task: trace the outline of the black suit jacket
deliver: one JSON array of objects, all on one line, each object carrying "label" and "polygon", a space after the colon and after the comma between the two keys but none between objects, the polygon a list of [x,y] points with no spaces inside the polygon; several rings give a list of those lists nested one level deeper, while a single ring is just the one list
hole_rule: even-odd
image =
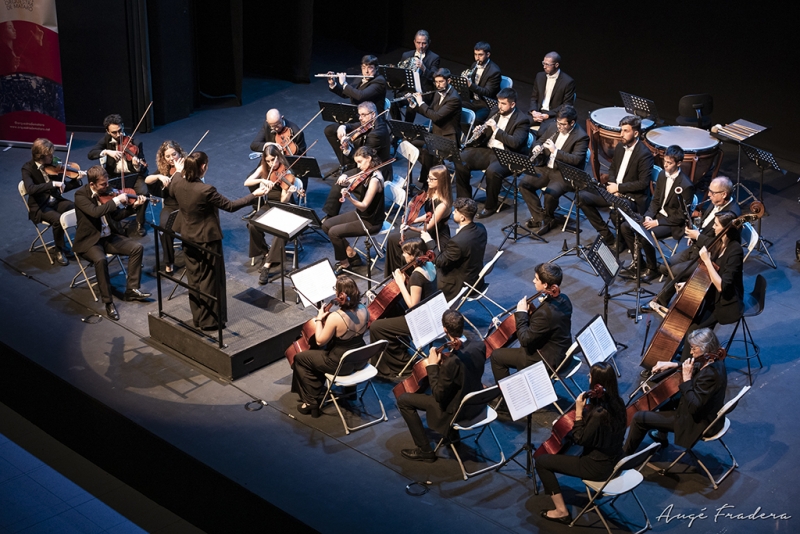
[{"label": "black suit jacket", "polygon": [[[431,389],[431,394],[438,404],[439,410],[426,410],[426,419],[429,427],[445,436],[450,423],[463,398],[468,394],[483,389],[481,379],[486,362],[485,345],[481,340],[467,336],[467,340],[460,349],[441,361],[439,365],[431,365],[426,368]],[[479,414],[474,410],[464,413],[465,418],[473,417]]]},{"label": "black suit jacket", "polygon": [[537,73],[533,86],[529,111],[534,111],[545,113],[551,118],[556,116],[564,104],[572,104],[575,92],[575,83],[573,79],[562,70],[555,82],[549,103],[549,110],[541,110],[541,104],[545,97],[546,93],[546,88],[547,76],[545,72],[541,72]]},{"label": "black suit jacket", "polygon": [[[28,195],[29,218],[37,223],[41,221],[41,211],[47,204],[50,197],[52,197],[57,201],[64,200],[59,188],[54,186],[52,181],[39,170],[35,162],[32,160],[25,163],[21,169],[22,179]],[[65,192],[76,188],[82,185],[80,180],[65,179]],[[61,181],[60,178],[55,181]]]},{"label": "black suit jacket", "polygon": [[[530,118],[515,107],[504,129],[498,129],[495,139],[503,143],[505,149],[515,153],[526,154],[528,151],[527,145],[530,125]],[[485,147],[492,135],[494,129],[486,128],[476,141],[476,145]],[[499,116],[496,116],[494,121],[498,122]]]},{"label": "black suit jacket", "polygon": [[[251,151],[259,152],[263,152],[265,144],[269,142],[274,143],[276,135],[271,130],[269,125],[265,120],[260,130],[251,143],[250,147]],[[301,132],[294,141],[298,149],[297,155],[301,154],[306,151],[307,146],[305,141],[304,132]],[[296,124],[288,120],[285,120],[285,124],[290,130],[293,137],[300,129]]]},{"label": "black suit jacket", "polygon": [[[672,237],[679,240],[683,237],[686,224],[686,216],[679,200],[679,196],[675,194],[675,188],[679,187],[683,189],[681,195],[687,207],[691,207],[694,194],[694,185],[686,174],[681,170],[672,185],[670,191],[665,191],[667,180],[666,173],[662,170],[657,179],[655,193],[647,210],[644,215],[658,221],[659,226],[672,226]],[[666,203],[663,207],[668,216],[659,213],[666,196]]]},{"label": "black suit jacket", "polygon": [[187,181],[181,173],[176,173],[173,177],[169,188],[179,204],[181,220],[181,235],[191,241],[201,244],[222,240],[223,236],[219,216],[219,209],[230,212],[234,212],[248,205],[255,197],[251,194],[237,200],[232,201],[218,193],[214,186],[199,181],[193,182]]},{"label": "black suit jacket", "polygon": [[[420,72],[420,81],[422,86],[423,92],[429,91],[435,89],[433,78],[435,73],[440,67],[440,56],[428,50],[425,55],[422,61],[425,68],[425,72]],[[411,57],[416,53],[416,50],[411,50],[402,54],[401,61]]]},{"label": "black suit jacket", "polygon": [[102,228],[102,217],[105,215],[111,234],[123,234],[115,222],[135,214],[136,210],[131,207],[117,207],[113,200],[100,205],[97,199],[93,196],[93,192],[88,184],[75,191],[74,201],[76,213],[76,230],[73,248],[76,253],[85,253],[100,240]]},{"label": "black suit jacket", "polygon": [[[633,199],[637,206],[638,213],[644,213],[650,190],[649,186],[651,179],[654,159],[652,154],[640,137],[634,147],[624,175],[619,186],[619,192]],[[625,151],[624,144],[620,143],[615,147],[615,151],[609,171],[609,183],[616,181],[617,174],[623,160]]]},{"label": "black suit jacket", "polygon": [[571,331],[571,317],[573,308],[570,300],[565,294],[561,294],[557,297],[547,297],[535,310],[530,316],[527,312],[516,312],[515,316],[518,338],[527,355],[532,356],[538,353],[554,371],[564,358],[572,342]]},{"label": "black suit jacket", "polygon": [[459,139],[461,132],[461,99],[457,91],[453,87],[449,87],[444,99],[440,104],[440,97],[438,93],[434,93],[431,105],[424,103],[419,106],[419,113],[432,121],[432,133],[456,141]]},{"label": "black suit jacket", "polygon": [[[584,169],[586,162],[586,156],[589,144],[589,137],[585,130],[576,122],[575,126],[569,134],[562,148],[557,151],[555,159],[580,169]],[[543,146],[545,141],[552,138],[555,142],[558,132],[556,123],[552,122],[539,137],[534,146]],[[543,149],[536,161],[536,166],[546,166],[551,154],[548,149]],[[558,172],[558,166],[555,165],[553,171]]]},{"label": "black suit jacket", "polygon": [[[88,160],[100,160],[102,150],[121,150],[121,149],[110,134],[106,133],[89,151],[88,156]],[[116,170],[116,159],[107,156],[104,166],[110,177],[119,176]],[[138,172],[131,161],[126,161],[127,174],[138,174],[147,175],[147,167],[142,165]],[[137,143],[138,153],[138,158],[143,161],[146,161],[143,149],[143,143]]]},{"label": "black suit jacket", "polygon": [[[441,254],[436,257],[435,264],[437,268],[437,286],[443,292],[448,302],[456,297],[463,286],[464,282],[474,285],[484,264],[483,259],[487,242],[487,233],[485,227],[479,223],[473,222],[466,225],[449,240]],[[433,250],[436,245],[432,242],[427,242],[428,249]]]},{"label": "black suit jacket", "polygon": [[[724,361],[718,361],[699,370],[691,380],[682,383],[679,388],[681,396],[676,412],[675,433],[675,444],[681,447],[689,448],[698,440],[705,429],[714,419],[717,413],[723,406],[727,384],[727,374]],[[676,372],[681,372],[679,368]]]},{"label": "black suit jacket", "polygon": [[359,82],[359,86],[355,86],[348,83],[343,87],[336,81],[335,86],[328,89],[341,97],[345,97],[349,98],[351,104],[356,105],[366,101],[374,102],[379,114],[385,110],[385,101],[387,88],[385,78],[381,75],[377,75],[373,78],[368,80],[364,83]]},{"label": "black suit jacket", "polygon": [[[383,117],[379,117],[375,122],[373,127],[364,135],[360,135],[353,141],[354,149],[366,146],[373,148],[376,152],[381,161],[388,161],[391,157],[391,130],[387,122]],[[346,124],[345,129],[349,133],[361,126],[360,121]],[[389,177],[393,176],[391,172],[392,168],[391,164],[382,170],[382,174]]]},{"label": "black suit jacket", "polygon": [[[501,80],[502,76],[500,67],[491,59],[485,67],[481,76],[469,89],[471,93],[474,93],[482,97],[495,98],[500,89]],[[474,61],[470,68],[475,68],[476,63]]]}]

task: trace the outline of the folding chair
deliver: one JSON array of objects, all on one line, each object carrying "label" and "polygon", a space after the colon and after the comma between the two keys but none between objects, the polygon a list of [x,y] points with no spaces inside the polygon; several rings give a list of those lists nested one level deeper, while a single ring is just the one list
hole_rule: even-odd
[{"label": "folding chair", "polygon": [[[405,158],[408,162],[407,172],[405,176],[395,174],[392,181],[385,183],[386,190],[391,193],[391,198],[392,202],[401,193],[405,199],[405,186],[411,178],[413,168],[419,159],[420,150],[411,143],[404,140],[399,145],[396,154]],[[390,211],[398,204],[394,203],[390,206]],[[404,203],[404,199],[400,204],[401,205]]]},{"label": "folding chair", "polygon": [[482,306],[490,315],[494,315],[482,301],[484,298],[496,306],[502,311],[506,311],[503,307],[488,297],[487,292],[489,284],[485,282],[485,277],[492,271],[495,264],[504,251],[499,249],[493,258],[480,271],[479,276],[474,285],[471,285],[465,281],[464,286],[468,288],[467,292],[462,298],[455,310],[457,311],[467,302],[476,302]]},{"label": "folding chair", "polygon": [[759,243],[759,235],[750,222],[744,222],[741,230],[742,244],[747,250],[743,260],[743,264],[745,262]]},{"label": "folding chair", "polygon": [[638,505],[645,519],[645,525],[634,534],[640,534],[652,527],[644,507],[634,491],[643,480],[643,476],[640,472],[655,452],[659,444],[655,443],[639,452],[623,458],[617,463],[608,479],[604,481],[593,481],[583,480],[589,498],[589,502],[572,521],[569,526],[573,527],[580,517],[593,510],[599,517],[609,534],[611,534],[611,530],[600,509],[602,498],[609,497],[608,504],[613,505],[617,498],[626,493],[630,493]]},{"label": "folding chair", "polygon": [[[379,364],[388,341],[383,340],[358,348],[347,351],[342,357],[334,374],[325,373],[328,384],[327,390],[320,404],[321,409],[328,400],[334,404],[347,434],[354,431],[388,420],[383,404],[371,380],[377,375],[377,368],[369,363],[372,358],[379,355],[377,362]],[[333,387],[357,387],[363,383],[367,383],[358,396],[358,399],[364,407],[363,396],[369,387],[380,404],[381,413],[380,417],[368,421],[358,426],[349,427],[338,402],[342,397],[333,391]],[[345,362],[354,364],[359,370],[347,375],[340,374]]]},{"label": "folding chair", "polygon": [[[380,230],[368,236],[358,236],[353,243],[352,248],[358,253],[362,255],[366,258],[367,254],[358,248],[358,243],[362,238],[369,239],[373,248],[375,253],[371,260],[371,270],[379,259],[383,257],[385,250],[387,240],[405,206],[405,190],[401,189],[397,191],[390,207],[386,214]],[[391,216],[391,223],[389,220]]]},{"label": "folding chair", "polygon": [[[89,288],[95,302],[100,301],[93,287],[96,283],[96,275],[88,276],[82,262],[87,260],[88,264],[87,267],[93,264],[74,251],[74,248],[69,229],[77,226],[75,208],[61,214],[60,222],[70,247],[72,248],[77,260],[79,271],[73,278],[69,287],[74,288],[81,284],[86,283]],[[126,270],[119,255],[117,254],[106,254],[110,264],[115,258],[119,263],[122,273],[127,276]]]},{"label": "folding chair", "polygon": [[[746,317],[755,317],[763,312],[765,305],[765,296],[767,285],[766,279],[761,274],[757,275],[754,288],[752,292],[745,296],[745,306],[743,314],[737,322],[726,346],[727,357],[739,360],[745,360],[747,364],[747,372],[749,380],[749,384],[752,385],[752,378],[750,360],[754,358],[758,359],[759,367],[764,367],[760,358],[760,347],[755,343],[749,327],[746,321]],[[745,350],[745,356],[740,356],[734,355],[730,353],[730,348],[734,342],[743,343]],[[738,340],[734,339],[740,326],[742,327],[742,339]],[[749,353],[752,346],[753,354]]]},{"label": "folding chair", "polygon": [[460,140],[460,144],[463,145],[465,141],[469,138],[473,130],[476,117],[475,112],[471,110],[466,108],[462,108],[461,111],[461,122],[460,120],[462,135]]},{"label": "folding chair", "polygon": [[501,78],[500,89],[509,88],[513,87],[513,80],[509,77],[503,75]]},{"label": "folding chair", "polygon": [[[51,229],[50,223],[42,221],[38,224],[29,218],[34,226],[37,233],[37,237],[32,242],[29,248],[29,252],[33,252],[39,249],[43,249],[46,254],[51,265],[53,265],[54,261],[50,254],[48,247],[55,244],[52,242],[46,242],[44,239],[44,233]],[[30,208],[28,204],[27,192],[23,181],[20,181],[18,185],[18,191],[26,208],[26,210],[30,215]],[[43,225],[43,229],[39,227],[39,224]],[[37,240],[40,243],[37,245]]]},{"label": "folding chair", "polygon": [[[576,340],[569,348],[560,364],[554,370],[547,364],[546,360],[542,359],[547,367],[550,374],[550,380],[561,385],[567,393],[573,404],[577,397],[571,388],[567,385],[566,380],[570,380],[577,392],[582,390],[575,381],[574,377],[582,365],[582,361],[576,354],[580,348]],[[564,410],[563,411],[556,401],[554,405],[563,416]],[[563,378],[559,373],[567,371]]]},{"label": "folding chair", "polygon": [[[662,475],[667,472],[688,453],[704,471],[712,484],[714,489],[717,489],[719,485],[738,465],[731,451],[722,439],[730,427],[730,420],[726,417],[728,413],[732,411],[743,396],[752,386],[744,386],[735,397],[726,403],[719,411],[715,419],[705,430],[698,440],[692,446],[685,450],[666,468],[660,471]],[[693,451],[694,446],[701,440],[705,442],[718,441],[728,453],[731,463],[729,467],[718,480],[713,477],[708,469]],[[721,419],[725,419],[721,430],[713,434],[709,434]]]},{"label": "folding chair", "polygon": [[[488,404],[500,395],[498,385],[470,393],[463,398],[448,428],[458,431],[472,431],[480,428],[480,432],[461,437],[461,443],[464,443],[466,439],[474,435],[476,447],[480,450],[479,440],[487,427],[500,453],[500,461],[471,472],[467,472],[462,459],[458,452],[454,443],[450,442],[449,445],[459,464],[464,480],[474,476],[496,468],[505,462],[504,452],[494,431],[490,425],[497,417],[497,412]],[[479,407],[481,410],[479,414],[469,419],[464,419],[461,413],[467,409]],[[437,444],[434,452],[438,451],[444,444],[446,437],[442,437]]]}]

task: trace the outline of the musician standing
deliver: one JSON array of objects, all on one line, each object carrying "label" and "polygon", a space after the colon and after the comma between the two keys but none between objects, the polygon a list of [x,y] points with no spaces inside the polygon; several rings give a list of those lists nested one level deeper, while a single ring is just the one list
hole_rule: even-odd
[{"label": "musician standing", "polygon": [[[410,63],[409,68],[417,71],[419,75],[422,92],[434,91],[434,75],[439,70],[440,58],[436,53],[429,51],[430,41],[429,33],[425,30],[421,29],[415,34],[414,41],[415,49],[403,53],[401,57],[400,64]],[[400,120],[400,108],[406,105],[406,100],[401,100],[400,102],[393,104],[391,114],[393,119]],[[405,122],[414,122],[416,114],[416,110],[410,106],[406,109],[405,116]],[[424,98],[426,102],[430,104],[434,99],[431,94]]]},{"label": "musician standing", "polygon": [[537,73],[533,86],[529,111],[532,118],[532,126],[540,125],[539,133],[548,127],[547,121],[555,118],[564,105],[573,105],[575,92],[575,82],[570,76],[560,70],[561,56],[555,51],[547,53],[542,62],[543,72]]},{"label": "musician standing", "polygon": [[[458,440],[458,431],[450,431],[450,423],[463,398],[468,394],[482,389],[481,379],[485,363],[485,345],[481,340],[463,336],[464,332],[464,318],[458,311],[448,310],[443,313],[442,322],[448,341],[458,345],[447,358],[443,359],[434,348],[430,350],[426,363],[426,367],[431,393],[404,393],[398,399],[398,408],[406,423],[416,446],[412,449],[404,449],[400,452],[407,459],[416,461],[433,462],[437,459],[426,433],[418,410],[426,411],[426,420],[428,427],[442,435],[452,442]],[[476,416],[483,408],[478,406],[466,409],[462,414],[465,419]]]},{"label": "musician standing", "polygon": [[489,116],[490,111],[484,97],[497,98],[501,83],[502,76],[500,67],[490,59],[491,53],[491,45],[486,42],[478,42],[474,47],[474,57],[475,61],[471,66],[467,77],[467,83],[469,90],[469,100],[464,101],[463,107],[473,110],[476,116],[475,125],[482,124]]},{"label": "musician standing", "polygon": [[[143,150],[143,143],[136,143],[137,155],[132,156],[126,152],[135,141],[131,141],[127,148],[121,143],[121,139],[125,137],[123,120],[119,114],[112,114],[105,117],[103,125],[107,132],[88,153],[88,160],[99,160],[106,170],[111,181],[120,180],[120,188],[131,188],[135,190],[137,195],[147,196],[149,192],[145,183],[145,178],[148,173]],[[146,236],[145,218],[146,212],[146,202],[138,206],[136,213],[136,233],[141,237]]]},{"label": "musician standing", "polygon": [[[652,233],[657,240],[671,236],[677,240],[682,238],[687,221],[687,213],[684,208],[690,209],[694,195],[694,186],[691,180],[681,169],[681,164],[684,158],[684,152],[677,144],[667,147],[663,160],[664,167],[657,179],[654,196],[644,216],[643,227]],[[635,279],[637,271],[637,262],[642,265],[639,269],[641,281],[649,283],[659,276],[655,247],[645,240],[640,238],[641,250],[638,258],[634,256],[635,232],[625,220],[621,225],[620,232],[634,259],[628,269],[623,269],[618,273],[622,278]],[[680,195],[676,193],[676,188],[682,188]],[[642,250],[644,254],[646,264],[642,262]]]},{"label": "musician standing", "polygon": [[478,219],[489,217],[496,212],[503,178],[512,175],[511,171],[500,163],[492,148],[498,148],[521,154],[527,154],[530,119],[516,108],[517,94],[513,88],[506,88],[497,93],[498,113],[486,122],[483,130],[475,141],[474,146],[461,151],[461,161],[457,161],[455,167],[455,177],[458,197],[472,197],[471,172],[475,170],[485,170],[486,184],[486,199],[484,207],[477,215]]},{"label": "musician standing", "polygon": [[540,294],[539,301],[531,314],[527,295],[518,302],[515,315],[516,331],[520,344],[520,348],[500,348],[493,351],[491,357],[491,368],[496,381],[510,376],[510,368],[521,370],[535,363],[543,360],[552,373],[566,357],[566,353],[572,342],[571,327],[572,304],[569,298],[560,289],[563,277],[561,268],[556,263],[541,263],[536,266],[533,282],[536,293]]},{"label": "musician standing", "polygon": [[[144,182],[152,189],[154,194],[161,197],[163,202],[159,220],[159,225],[164,228],[173,212],[179,209],[177,201],[169,188],[172,178],[177,171],[176,162],[185,158],[186,154],[177,142],[170,140],[166,140],[161,145],[156,154],[156,161],[158,173],[149,175]],[[161,239],[165,272],[169,273],[173,272],[175,263],[174,238],[162,232]],[[180,233],[180,214],[173,221],[172,231]]]},{"label": "musician standing", "polygon": [[[607,178],[606,190],[613,195],[625,197],[633,203],[633,209],[638,213],[644,213],[650,190],[650,184],[654,159],[652,153],[640,139],[641,127],[641,118],[627,114],[620,122],[622,141],[616,145],[614,154]],[[608,227],[598,210],[599,207],[610,207],[609,203],[597,192],[590,189],[580,192],[580,207],[593,227],[602,237],[606,245],[613,246],[616,241],[614,234]]]},{"label": "musician standing", "polygon": [[266,114],[265,121],[258,133],[251,143],[250,149],[255,152],[263,153],[267,143],[276,143],[276,136],[284,133],[288,127],[289,133],[289,138],[295,137],[293,142],[297,147],[296,155],[304,153],[307,148],[304,134],[296,124],[288,120],[282,115],[278,109],[270,109]]},{"label": "musician standing", "polygon": [[[531,219],[525,224],[530,228],[534,228],[537,235],[543,236],[555,226],[554,219],[560,196],[566,192],[575,190],[564,179],[556,162],[560,161],[580,169],[585,168],[589,139],[587,133],[577,122],[577,113],[572,105],[563,105],[557,114],[557,120],[548,124],[532,148],[532,157],[537,175],[524,174],[519,183],[520,192],[531,214]],[[546,186],[541,202],[537,193]]]}]

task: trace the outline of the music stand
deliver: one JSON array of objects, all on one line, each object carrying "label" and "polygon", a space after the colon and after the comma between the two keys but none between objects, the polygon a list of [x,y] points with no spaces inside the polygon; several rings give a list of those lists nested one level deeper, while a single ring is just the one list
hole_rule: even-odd
[{"label": "music stand", "polygon": [[384,77],[387,83],[387,87],[395,92],[395,97],[401,92],[422,92],[418,72],[412,69],[401,68],[384,65],[378,66],[378,73]]},{"label": "music stand", "polygon": [[308,183],[308,179],[312,177],[317,178],[322,178],[322,174],[317,161],[315,157],[286,156],[286,159],[292,171],[301,181],[305,189],[307,189]]},{"label": "music stand", "polygon": [[[281,250],[282,260],[280,271],[281,275],[281,291],[282,301],[285,302],[285,272],[286,258],[285,243],[294,239],[309,225],[310,221],[308,218],[302,217],[286,209],[286,204],[279,203],[252,220],[251,223],[266,233],[276,237],[280,237],[284,239],[284,243]],[[295,240],[295,250],[297,250],[297,243]],[[295,262],[298,256],[295,252]]]},{"label": "music stand", "polygon": [[586,251],[587,260],[604,282],[604,287],[602,291],[604,298],[604,304],[603,319],[607,322],[608,312],[608,301],[610,300],[608,288],[612,284],[620,269],[617,259],[599,235],[594,242]]},{"label": "music stand", "polygon": [[[712,128],[711,135],[724,142],[732,142],[736,144],[738,148],[737,157],[737,180],[734,186],[735,192],[734,198],[740,206],[750,199],[756,199],[755,195],[744,186],[741,181],[742,156],[743,142],[767,129],[767,127],[761,126],[743,119],[739,119],[734,122],[721,127],[716,127]],[[749,194],[744,200],[739,201],[739,189],[743,189]]]},{"label": "music stand", "polygon": [[267,200],[265,205],[270,208],[279,207],[279,208],[309,220],[309,225],[301,231],[298,237],[304,233],[309,229],[321,236],[326,240],[330,241],[327,235],[320,231],[322,224],[321,220],[316,212],[313,208],[309,208],[305,206],[300,206],[295,204],[283,203],[273,200]]},{"label": "music stand", "polygon": [[458,144],[454,141],[449,139],[426,131],[424,134],[424,138],[427,152],[435,156],[438,160],[438,164],[442,164],[445,159],[455,159],[460,157],[460,152]]},{"label": "music stand", "polygon": [[564,179],[571,184],[575,192],[576,220],[575,232],[576,242],[575,246],[563,251],[557,256],[549,261],[554,262],[565,256],[574,254],[579,258],[583,259],[588,262],[597,276],[598,273],[594,266],[588,259],[585,248],[580,241],[580,191],[589,187],[592,178],[584,171],[556,159],[556,164]]},{"label": "music stand", "polygon": [[451,84],[461,96],[462,102],[469,102],[471,99],[471,92],[467,83],[467,78],[463,76],[452,76],[451,79]]},{"label": "music stand", "polygon": [[[761,149],[742,143],[741,146],[748,158],[755,163],[760,170],[759,195],[758,200],[763,203],[763,194],[764,170],[771,169],[785,174],[775,159],[774,155]],[[764,238],[761,230],[762,218],[758,218],[758,225],[759,243],[758,252],[764,251],[769,259],[773,269],[778,267],[769,252],[767,246],[772,246],[772,242]]]},{"label": "music stand", "polygon": [[643,119],[650,119],[655,123],[659,123],[658,112],[655,103],[651,100],[628,93],[620,91],[620,95],[622,99],[626,111]]},{"label": "music stand", "polygon": [[[533,164],[528,156],[497,148],[492,148],[495,154],[499,163],[511,172],[513,176],[513,209],[514,215],[512,224],[506,226],[501,229],[506,235],[498,249],[502,249],[507,240],[511,239],[515,243],[522,237],[529,237],[548,243],[545,238],[534,233],[526,228],[518,222],[518,199],[519,193],[518,180],[520,175],[524,172],[534,175],[536,174]],[[525,232],[521,234],[520,229]]]},{"label": "music stand", "polygon": [[353,122],[357,122],[359,119],[357,106],[352,104],[340,103],[318,101],[319,106],[322,111],[322,117],[324,121],[337,123],[341,125]]},{"label": "music stand", "polygon": [[417,124],[403,121],[387,120],[394,139],[401,139],[410,142],[419,139],[423,139],[428,130],[424,126]]},{"label": "music stand", "polygon": [[642,262],[638,261],[641,247],[641,239],[643,238],[652,244],[646,230],[624,210],[618,209],[617,211],[625,220],[634,231],[634,242],[633,261],[636,262],[636,288],[633,290],[627,290],[609,296],[608,299],[612,299],[624,295],[635,295],[635,306],[632,310],[628,309],[628,316],[634,319],[635,325],[642,319],[640,304],[642,294],[647,294],[652,297],[657,296],[654,292],[641,287],[641,272]]}]

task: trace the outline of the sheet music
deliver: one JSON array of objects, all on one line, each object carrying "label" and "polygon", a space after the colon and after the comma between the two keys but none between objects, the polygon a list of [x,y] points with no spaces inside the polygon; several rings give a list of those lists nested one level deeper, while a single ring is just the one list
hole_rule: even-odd
[{"label": "sheet music", "polygon": [[268,210],[256,219],[255,221],[265,226],[276,229],[289,235],[293,236],[308,225],[309,221],[308,219],[282,209],[276,206]]},{"label": "sheet music", "polygon": [[648,231],[645,231],[643,227],[626,213],[624,210],[618,210],[618,211],[628,223],[633,230],[635,231],[652,246],[654,245]]},{"label": "sheet music", "polygon": [[419,71],[415,70],[414,69],[413,76],[414,82],[414,86],[416,90],[416,92],[421,93],[423,92],[419,74]]},{"label": "sheet music", "polygon": [[448,309],[448,305],[443,293],[438,290],[435,294],[406,312],[405,316],[414,345],[419,349],[427,345],[444,334],[444,329],[442,325],[442,314]]},{"label": "sheet music", "polygon": [[608,246],[604,244],[601,240],[597,249],[598,254],[606,268],[612,275],[616,275],[619,268],[619,264]]},{"label": "sheet music", "polygon": [[517,420],[556,401],[557,396],[544,363],[540,361],[499,381],[498,383],[513,420]]},{"label": "sheet music", "polygon": [[596,363],[605,361],[616,353],[616,345],[601,316],[598,315],[580,332],[576,338],[587,361],[590,366]]},{"label": "sheet music", "polygon": [[300,270],[296,271],[289,275],[293,285],[297,289],[304,307],[311,306],[318,302],[326,301],[335,295],[336,276],[328,259],[324,259]]}]

